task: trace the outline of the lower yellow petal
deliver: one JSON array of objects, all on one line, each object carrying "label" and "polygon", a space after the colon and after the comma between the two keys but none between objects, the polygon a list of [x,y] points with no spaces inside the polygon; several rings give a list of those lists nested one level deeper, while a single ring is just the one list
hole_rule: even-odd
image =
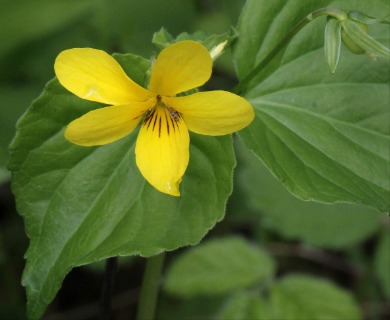
[{"label": "lower yellow petal", "polygon": [[199,134],[215,136],[223,135],[232,133],[242,129],[251,123],[255,116],[253,108],[247,100],[239,96],[229,92],[223,91],[210,91],[208,92],[201,92],[186,96],[172,98],[164,97],[163,102],[182,114],[182,116],[189,130]]},{"label": "lower yellow petal", "polygon": [[150,99],[149,101],[141,103],[134,103],[130,105],[114,106],[107,107],[94,110],[71,122],[67,127],[64,134],[66,139],[75,144],[85,146],[94,146],[108,144],[124,137],[133,131],[141,120],[144,113],[155,104],[155,99]]},{"label": "lower yellow petal", "polygon": [[60,83],[68,90],[82,99],[113,105],[123,105],[135,101],[145,101],[153,95],[147,90],[138,85],[127,76],[117,61],[111,56],[105,52],[100,50],[88,48],[75,48],[67,50],[61,52],[56,59],[54,67],[56,75]]},{"label": "lower yellow petal", "polygon": [[186,125],[179,115],[172,112],[163,106],[159,105],[147,114],[138,136],[135,150],[137,166],[144,177],[151,185],[161,192],[176,196],[180,196],[179,186],[188,164],[189,160],[189,134]]}]

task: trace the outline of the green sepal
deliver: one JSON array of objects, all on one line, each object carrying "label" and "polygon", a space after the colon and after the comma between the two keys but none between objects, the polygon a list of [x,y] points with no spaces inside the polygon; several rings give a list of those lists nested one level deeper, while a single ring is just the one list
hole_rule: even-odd
[{"label": "green sepal", "polygon": [[[368,34],[366,29],[361,23],[350,20],[342,21],[342,28],[345,33],[350,39],[353,42],[359,47],[364,50],[368,54],[377,57],[390,58],[390,49],[386,47],[372,37]],[[353,47],[346,44],[351,51],[353,52]]]},{"label": "green sepal", "polygon": [[375,18],[367,15],[359,11],[355,10],[352,10],[348,12],[348,19],[352,20],[366,24],[375,24],[379,23],[386,24],[390,24],[390,22],[386,20],[386,19],[390,17],[390,14],[385,16],[381,18]]},{"label": "green sepal", "polygon": [[[341,36],[343,44],[348,48],[348,50],[355,54],[359,55],[367,53],[366,52],[366,50],[364,49],[355,42],[342,28],[341,31]],[[361,23],[357,22],[360,26],[366,33],[368,32],[368,28],[366,24]]]},{"label": "green sepal", "polygon": [[341,23],[338,19],[331,18],[327,23],[325,30],[325,35],[324,46],[325,56],[331,73],[335,73],[339,61],[341,49]]}]

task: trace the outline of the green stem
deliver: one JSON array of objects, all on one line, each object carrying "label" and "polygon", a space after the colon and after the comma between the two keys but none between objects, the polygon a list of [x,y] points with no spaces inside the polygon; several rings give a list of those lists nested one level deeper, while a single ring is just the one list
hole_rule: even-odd
[{"label": "green stem", "polygon": [[316,18],[323,16],[330,16],[335,18],[338,20],[343,21],[348,18],[347,13],[341,10],[334,8],[322,8],[314,11],[309,14],[295,25],[283,39],[276,45],[274,49],[269,52],[267,56],[257,64],[254,68],[232,91],[238,94],[241,94],[246,85],[266,67],[268,63],[272,61],[272,60],[290,41],[301,29]]},{"label": "green stem", "polygon": [[101,302],[100,306],[101,310],[100,319],[102,320],[106,320],[110,319],[112,297],[113,289],[114,291],[115,278],[118,268],[118,257],[111,257],[106,260],[105,275],[101,297]]},{"label": "green stem", "polygon": [[136,320],[150,320],[154,319],[156,304],[157,304],[158,290],[160,282],[160,277],[162,269],[165,256],[164,252],[156,256],[147,259],[146,267],[143,278],[138,307],[137,315]]}]

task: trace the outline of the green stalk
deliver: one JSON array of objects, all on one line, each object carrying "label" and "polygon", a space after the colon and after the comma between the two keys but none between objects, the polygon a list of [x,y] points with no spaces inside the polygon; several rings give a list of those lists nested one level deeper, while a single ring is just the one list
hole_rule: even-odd
[{"label": "green stalk", "polygon": [[289,32],[262,61],[259,62],[254,68],[232,91],[240,95],[244,90],[245,86],[267,66],[272,60],[290,41],[301,29],[316,18],[323,16],[331,16],[335,18],[340,21],[344,21],[348,18],[347,13],[338,9],[334,8],[322,8],[314,11],[309,14],[295,25]]},{"label": "green stalk", "polygon": [[101,296],[100,311],[101,309],[100,320],[106,320],[110,319],[110,315],[112,306],[111,307],[112,299],[112,294],[114,290],[115,279],[118,268],[118,257],[111,257],[106,260],[105,273],[102,291]]},{"label": "green stalk", "polygon": [[148,258],[147,261],[142,283],[138,308],[136,320],[153,320],[155,315],[156,304],[157,304],[158,291],[160,283],[160,278],[164,260],[165,256],[164,252],[158,255]]}]

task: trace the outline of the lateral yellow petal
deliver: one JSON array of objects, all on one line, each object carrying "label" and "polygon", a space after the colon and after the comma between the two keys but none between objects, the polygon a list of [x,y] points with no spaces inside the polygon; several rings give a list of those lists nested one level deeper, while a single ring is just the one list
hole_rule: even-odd
[{"label": "lateral yellow petal", "polygon": [[89,100],[112,105],[122,105],[137,101],[145,101],[153,95],[150,92],[137,84],[128,77],[115,59],[104,51],[90,48],[76,48],[63,51],[57,56],[54,66],[56,75],[61,85],[74,94],[83,99]]},{"label": "lateral yellow petal", "polygon": [[240,130],[250,124],[255,116],[253,108],[247,100],[239,96],[229,92],[223,91],[211,91],[207,92],[199,92],[188,96],[168,98],[164,96],[163,102],[182,114],[182,116],[189,130],[200,134],[214,136],[229,134]]},{"label": "lateral yellow petal", "polygon": [[149,101],[140,103],[139,102],[128,105],[115,106],[105,107],[91,111],[70,123],[67,127],[64,134],[66,139],[75,144],[85,146],[94,146],[107,144],[123,138],[133,131],[141,120],[144,113],[156,103],[155,99],[150,99]]},{"label": "lateral yellow petal", "polygon": [[175,196],[180,196],[179,186],[188,164],[189,160],[189,134],[186,125],[179,115],[173,114],[163,106],[159,105],[147,114],[140,130],[137,140],[135,152],[136,152],[136,162],[139,169],[146,180],[154,187],[161,192]]},{"label": "lateral yellow petal", "polygon": [[212,70],[212,59],[207,49],[202,45],[193,41],[182,41],[171,45],[161,51],[153,67],[149,88],[153,92],[160,95],[173,96],[179,93],[201,86],[210,78]]}]

